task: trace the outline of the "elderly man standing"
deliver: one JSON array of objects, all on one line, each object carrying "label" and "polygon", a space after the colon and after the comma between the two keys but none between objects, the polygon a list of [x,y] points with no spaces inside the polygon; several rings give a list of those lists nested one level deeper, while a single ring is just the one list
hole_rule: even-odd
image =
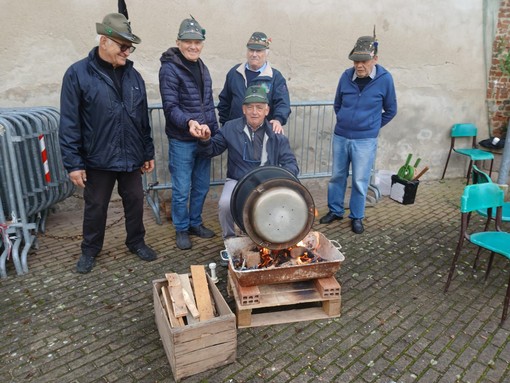
[{"label": "elderly man standing", "polygon": [[160,89],[166,123],[165,131],[169,141],[169,169],[171,174],[172,192],[171,214],[176,233],[176,246],[180,249],[190,249],[192,245],[189,235],[194,235],[204,238],[214,237],[214,232],[204,226],[202,219],[202,211],[210,183],[210,159],[197,156],[197,139],[188,132],[192,128],[208,128],[214,135],[218,128],[212,91],[212,81],[209,71],[200,57],[204,45],[205,31],[193,17],[182,21],[176,41],[177,47],[170,48],[162,55],[159,75]]},{"label": "elderly man standing", "polygon": [[243,100],[242,111],[245,116],[227,122],[212,139],[210,131],[201,127],[190,127],[190,133],[195,137],[199,138],[200,154],[210,158],[219,155],[228,149],[227,176],[219,202],[219,219],[224,239],[235,236],[234,221],[230,209],[230,201],[233,190],[238,181],[249,172],[259,166],[280,166],[297,176],[299,171],[297,161],[292,151],[287,137],[281,134],[275,134],[267,118],[270,113],[266,91],[263,87],[253,86],[247,89]]},{"label": "elderly man standing", "polygon": [[61,94],[60,142],[64,165],[74,185],[84,188],[84,209],[82,253],[75,270],[80,273],[89,273],[93,268],[104,241],[108,207],[114,185],[117,182],[124,209],[127,237],[125,242],[129,250],[144,261],[156,260],[156,253],[144,243],[143,206],[144,197],[142,185],[141,172],[151,172],[154,167],[154,149],[148,117],[147,99],[144,81],[128,58],[135,49],[133,45],[141,42],[140,38],[132,33],[130,24],[123,14],[113,13],[105,16],[102,22],[95,25],[99,37],[99,45],[91,50],[88,57],[72,65],[64,75]]},{"label": "elderly man standing", "polygon": [[269,104],[269,112],[268,119],[276,133],[283,133],[283,128],[291,112],[289,95],[286,81],[281,72],[272,67],[267,60],[269,53],[269,46],[271,41],[263,32],[254,32],[247,43],[247,62],[242,64],[237,64],[228,72],[224,86],[219,96],[218,110],[220,122],[223,126],[227,121],[238,118],[243,117],[242,106],[245,92],[248,87],[256,85],[262,87],[266,90]]},{"label": "elderly man standing", "polygon": [[377,53],[378,44],[374,37],[366,36],[359,38],[348,58],[354,62],[354,66],[344,72],[340,78],[334,103],[337,120],[333,136],[333,164],[332,175],[328,187],[328,204],[329,212],[319,220],[321,224],[328,224],[336,220],[342,220],[344,212],[344,201],[350,164],[352,164],[352,190],[349,204],[352,231],[357,234],[361,234],[364,230],[363,222],[368,186],[377,148],[377,141],[380,129],[392,120],[397,112],[397,105],[396,94],[392,77],[388,71],[377,63],[378,59]]}]

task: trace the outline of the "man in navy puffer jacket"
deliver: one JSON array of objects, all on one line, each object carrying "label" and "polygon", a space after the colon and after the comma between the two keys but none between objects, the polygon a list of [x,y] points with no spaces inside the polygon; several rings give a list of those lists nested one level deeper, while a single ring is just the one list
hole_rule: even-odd
[{"label": "man in navy puffer jacket", "polygon": [[208,127],[214,135],[218,128],[212,92],[212,81],[208,69],[200,58],[205,32],[194,18],[182,20],[177,39],[177,47],[170,48],[161,56],[161,66],[159,74],[160,90],[166,122],[165,130],[169,141],[169,170],[171,174],[172,190],[172,200],[171,207],[172,221],[176,231],[176,246],[180,249],[190,249],[192,246],[189,235],[196,235],[203,238],[211,238],[215,233],[203,226],[202,211],[210,182],[210,159],[197,156],[197,140],[188,132],[191,127]]},{"label": "man in navy puffer jacket", "polygon": [[141,172],[151,172],[154,167],[154,149],[148,117],[147,99],[144,81],[127,58],[136,48],[131,45],[142,41],[131,32],[130,24],[122,14],[113,13],[105,16],[102,23],[96,23],[96,30],[100,36],[99,45],[92,50],[86,58],[72,65],[64,75],[61,94],[60,143],[64,165],[74,185],[84,188],[84,210],[82,254],[75,269],[80,273],[89,273],[93,268],[104,241],[108,206],[115,182],[123,202],[127,235],[125,242],[130,251],[146,261],[156,260],[156,253],[144,243],[143,207],[144,197],[141,176]]}]

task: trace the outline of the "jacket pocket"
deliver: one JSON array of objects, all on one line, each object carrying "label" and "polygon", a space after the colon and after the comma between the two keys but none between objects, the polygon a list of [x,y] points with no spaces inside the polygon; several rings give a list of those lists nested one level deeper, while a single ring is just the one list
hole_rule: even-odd
[{"label": "jacket pocket", "polygon": [[144,95],[141,88],[135,85],[131,87],[130,96],[129,112],[133,118],[134,118],[138,121],[140,121],[142,117],[143,108],[144,100]]}]

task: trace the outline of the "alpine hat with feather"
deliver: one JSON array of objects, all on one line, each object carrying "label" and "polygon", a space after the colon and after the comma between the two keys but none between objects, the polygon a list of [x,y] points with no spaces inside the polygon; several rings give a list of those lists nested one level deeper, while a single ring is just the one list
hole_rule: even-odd
[{"label": "alpine hat with feather", "polygon": [[142,43],[139,37],[132,33],[130,23],[124,15],[119,13],[111,13],[106,15],[101,23],[96,23],[96,32],[101,35],[122,40],[136,44]]}]

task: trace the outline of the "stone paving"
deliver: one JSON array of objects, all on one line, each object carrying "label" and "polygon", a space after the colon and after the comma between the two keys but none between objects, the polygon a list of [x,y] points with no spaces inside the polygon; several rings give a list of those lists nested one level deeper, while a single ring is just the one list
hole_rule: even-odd
[{"label": "stone paving", "polygon": [[[471,245],[466,246],[449,292],[444,294],[443,289],[459,231],[459,198],[464,185],[462,179],[421,182],[414,205],[401,205],[385,197],[367,211],[364,235],[353,235],[348,219],[326,226],[315,223],[314,228],[340,243],[346,259],[336,276],[342,285],[342,315],[338,318],[238,330],[237,359],[235,363],[186,378],[181,382],[251,382],[367,382],[388,383],[510,382],[510,320],[499,326],[509,267],[505,259],[498,257],[487,283],[483,279],[488,254],[484,253],[480,271],[473,273],[470,267],[476,249]],[[75,196],[78,209],[73,211],[58,210],[48,217],[45,235],[39,235],[39,248],[30,254],[28,275],[17,276],[11,263],[8,268],[8,278],[0,281],[0,303],[0,382],[170,382],[174,381],[154,320],[152,280],[164,277],[165,272],[187,273],[191,264],[207,264],[218,259],[219,251],[223,248],[220,236],[206,240],[193,237],[193,249],[186,251],[176,249],[174,232],[170,222],[158,225],[147,207],[145,218],[147,233],[146,241],[160,254],[158,260],[150,264],[140,261],[124,247],[124,225],[121,203],[117,197],[112,200],[105,246],[93,272],[81,276],[74,271],[79,254],[81,227],[81,200]],[[304,184],[311,190],[320,216],[327,211],[325,180],[305,180]],[[212,187],[204,213],[205,223],[219,233],[216,208],[220,187]],[[226,297],[226,269],[218,266],[219,288],[235,312],[233,300]]]}]

